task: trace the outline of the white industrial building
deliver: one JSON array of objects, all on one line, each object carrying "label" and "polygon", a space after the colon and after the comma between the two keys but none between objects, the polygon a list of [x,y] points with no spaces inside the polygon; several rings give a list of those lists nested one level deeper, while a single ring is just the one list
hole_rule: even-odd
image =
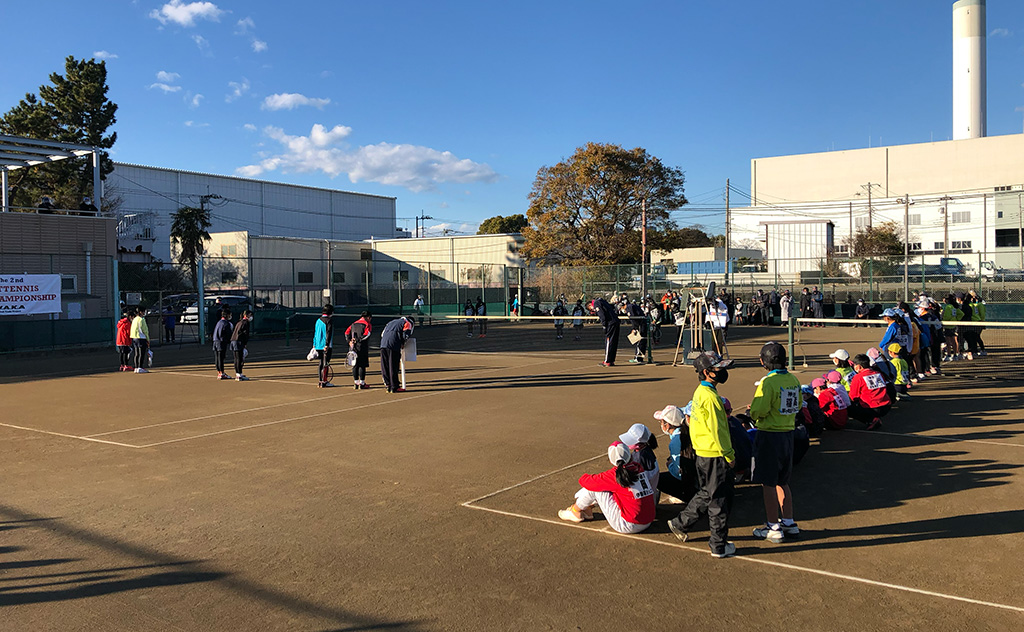
[{"label": "white industrial building", "polygon": [[[906,145],[751,159],[751,207],[731,210],[732,243],[762,242],[771,271],[796,272],[818,269],[816,261],[832,256],[842,258],[847,252],[848,237],[867,227],[891,221],[897,224],[917,262],[934,263],[942,256],[956,257],[977,270],[991,261],[999,268],[1024,269],[1024,243],[1022,239],[1024,188],[1024,134],[987,137],[985,114],[985,0],[961,0],[953,5],[953,140]],[[807,235],[808,223],[831,224],[829,235]]]},{"label": "white industrial building", "polygon": [[172,215],[182,206],[204,207],[210,210],[212,223],[210,232],[242,231],[286,237],[341,240],[385,239],[409,236],[406,232],[396,227],[396,198],[235,177],[121,163],[115,163],[115,168],[105,181],[106,194],[120,197],[118,232],[122,260],[144,261],[153,258],[167,262],[171,261],[170,232]]}]

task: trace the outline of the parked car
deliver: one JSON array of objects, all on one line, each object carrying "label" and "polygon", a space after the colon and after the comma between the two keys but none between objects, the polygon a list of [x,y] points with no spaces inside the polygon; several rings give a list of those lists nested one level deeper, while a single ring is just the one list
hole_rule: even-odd
[{"label": "parked car", "polygon": [[[238,313],[245,309],[251,309],[250,301],[249,297],[242,295],[212,295],[204,297],[204,316],[208,316],[211,309],[219,309],[218,305],[230,307],[233,313]],[[182,323],[198,323],[198,303],[194,302],[184,310],[181,319]]]},{"label": "parked car", "polygon": [[146,315],[160,315],[169,313],[178,314],[182,314],[188,306],[194,305],[198,298],[198,294],[176,294],[163,297],[159,305],[155,305],[146,311]]}]

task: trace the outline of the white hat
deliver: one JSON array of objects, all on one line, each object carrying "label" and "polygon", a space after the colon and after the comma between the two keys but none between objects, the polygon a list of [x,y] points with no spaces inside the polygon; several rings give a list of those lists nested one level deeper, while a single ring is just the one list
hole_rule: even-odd
[{"label": "white hat", "polygon": [[838,349],[833,353],[828,355],[831,358],[838,359],[842,361],[848,361],[850,357],[849,352],[844,349]]},{"label": "white hat", "polygon": [[654,413],[653,416],[654,418],[664,422],[673,427],[680,427],[684,422],[684,417],[682,411],[677,407],[673,405],[668,405],[663,409]]},{"label": "white hat", "polygon": [[615,442],[608,447],[608,456],[609,460],[612,465],[617,465],[619,461],[629,464],[632,459],[632,454],[629,448],[624,444],[620,442]]},{"label": "white hat", "polygon": [[644,443],[647,443],[650,439],[651,434],[648,428],[643,424],[637,423],[632,425],[626,433],[619,435],[619,440],[624,444],[631,447]]}]

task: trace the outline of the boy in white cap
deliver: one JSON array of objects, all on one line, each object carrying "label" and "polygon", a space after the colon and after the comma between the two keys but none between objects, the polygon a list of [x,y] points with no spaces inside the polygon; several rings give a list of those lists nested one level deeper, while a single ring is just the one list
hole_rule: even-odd
[{"label": "boy in white cap", "polygon": [[855,372],[850,363],[850,353],[846,350],[841,348],[828,355],[837,369],[835,369],[839,374],[845,387],[849,387],[850,381]]},{"label": "boy in white cap", "polygon": [[732,446],[727,417],[722,398],[716,391],[716,385],[728,381],[728,361],[722,361],[717,354],[706,352],[696,358],[693,364],[700,382],[694,393],[689,426],[689,434],[696,456],[696,465],[700,489],[678,516],[669,522],[669,528],[678,539],[686,542],[688,534],[704,511],[708,514],[710,532],[709,543],[713,557],[724,558],[735,554],[736,546],[728,540],[728,518],[734,494],[734,471],[735,453]]},{"label": "boy in white cap", "polygon": [[659,476],[657,487],[659,491],[672,497],[685,504],[693,497],[697,490],[694,457],[686,419],[691,408],[689,403],[686,408],[682,409],[672,405],[654,413],[654,418],[660,421],[661,430],[670,437],[669,448],[669,455],[666,461],[666,476]]}]

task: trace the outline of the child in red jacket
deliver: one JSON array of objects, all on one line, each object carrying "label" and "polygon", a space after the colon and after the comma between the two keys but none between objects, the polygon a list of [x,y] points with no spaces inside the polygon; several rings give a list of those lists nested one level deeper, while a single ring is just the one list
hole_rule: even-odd
[{"label": "child in red jacket", "polygon": [[826,427],[833,430],[839,430],[844,429],[848,421],[847,402],[837,399],[836,394],[824,378],[816,378],[811,384],[818,401],[819,406],[824,416]]},{"label": "child in red jacket", "polygon": [[852,403],[848,410],[849,416],[866,424],[868,430],[875,430],[881,426],[881,417],[888,413],[892,405],[885,380],[879,372],[871,368],[871,359],[866,355],[858,353],[853,362],[856,373],[852,378],[849,393]]},{"label": "child in red jacket", "polygon": [[634,454],[627,445],[617,441],[608,447],[608,456],[613,468],[596,475],[584,474],[579,479],[581,488],[575,495],[576,501],[566,509],[558,511],[558,515],[562,520],[577,523],[593,519],[593,507],[598,506],[611,527],[619,533],[638,533],[648,528],[655,518],[655,490],[644,475],[642,466],[634,460]]},{"label": "child in red jacket", "polygon": [[120,361],[120,365],[119,372],[132,371],[135,367],[131,366],[131,346],[132,342],[130,337],[131,319],[134,315],[134,309],[128,308],[117,323],[117,327],[116,344]]}]

